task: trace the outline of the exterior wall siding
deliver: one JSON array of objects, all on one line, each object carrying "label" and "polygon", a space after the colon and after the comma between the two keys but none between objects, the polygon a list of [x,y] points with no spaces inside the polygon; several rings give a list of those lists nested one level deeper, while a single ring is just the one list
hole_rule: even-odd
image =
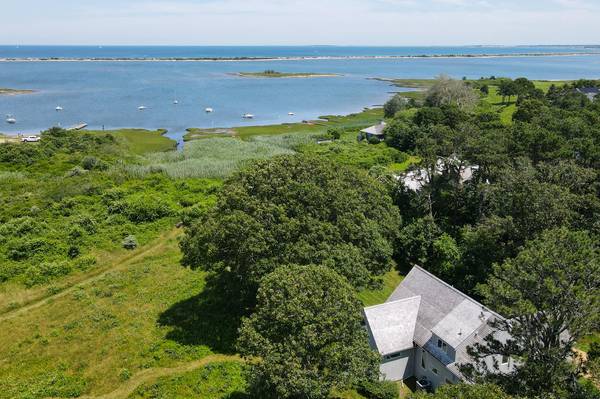
[{"label": "exterior wall siding", "polygon": [[380,371],[383,377],[383,379],[391,381],[401,381],[414,376],[415,358],[415,349],[410,349],[400,353],[398,358],[387,360],[384,357],[380,366]]},{"label": "exterior wall siding", "polygon": [[[415,351],[415,375],[417,379],[425,378],[431,382],[433,389],[436,389],[442,385],[459,382],[458,378],[446,368],[446,366],[426,351],[418,347]],[[437,374],[433,372],[433,368],[437,370]],[[425,368],[422,367],[424,360]]]}]

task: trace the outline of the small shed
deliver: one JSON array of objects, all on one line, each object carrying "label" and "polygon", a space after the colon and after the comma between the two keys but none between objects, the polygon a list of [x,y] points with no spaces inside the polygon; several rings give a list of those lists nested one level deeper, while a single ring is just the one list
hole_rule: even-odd
[{"label": "small shed", "polygon": [[365,139],[369,140],[373,137],[377,138],[381,141],[385,139],[384,131],[387,125],[383,120],[380,124],[369,127],[360,131],[359,140]]}]

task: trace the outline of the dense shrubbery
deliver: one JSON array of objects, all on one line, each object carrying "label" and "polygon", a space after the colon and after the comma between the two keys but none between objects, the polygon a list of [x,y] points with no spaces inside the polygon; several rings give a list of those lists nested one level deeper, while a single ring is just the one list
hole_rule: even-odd
[{"label": "dense shrubbery", "polygon": [[0,144],[0,152],[6,159],[0,157],[0,196],[2,204],[0,215],[0,281],[17,280],[29,285],[43,284],[74,271],[86,270],[94,266],[95,260],[87,255],[91,249],[108,250],[121,247],[123,237],[135,234],[141,246],[167,225],[175,224],[175,217],[191,214],[191,208],[199,209],[207,204],[206,199],[214,194],[219,184],[203,180],[185,181],[174,181],[163,175],[150,174],[139,180],[107,169],[108,164],[118,158],[127,159],[131,154],[119,146],[112,135],[66,132],[59,129],[52,129],[42,135],[42,142],[35,144]]},{"label": "dense shrubbery", "polygon": [[[600,100],[591,101],[574,88],[589,85],[598,86],[598,82],[579,82],[561,87],[551,86],[546,95],[526,79],[483,80],[475,85],[489,84],[505,101],[517,96],[516,109],[511,124],[483,106],[484,112],[468,112],[452,103],[434,104],[429,102],[412,115],[400,112],[386,129],[388,145],[419,156],[421,163],[417,168],[423,187],[417,191],[409,190],[402,181],[395,190],[395,200],[405,220],[398,244],[398,263],[405,267],[418,263],[471,295],[481,297],[495,309],[511,317],[511,324],[496,326],[516,338],[504,346],[496,344],[486,353],[501,353],[523,359],[517,370],[503,379],[488,377],[508,392],[518,395],[576,395],[580,388],[576,381],[576,371],[567,362],[574,341],[597,329],[600,312],[598,271],[600,232],[600,187],[598,181],[600,166]],[[462,387],[439,392],[437,397],[454,397]],[[570,331],[572,340],[558,339],[563,331]],[[472,397],[489,397],[483,390]]]},{"label": "dense shrubbery", "polygon": [[358,393],[359,393],[368,399],[398,399],[398,386],[395,382],[387,381],[362,381],[357,388]]}]

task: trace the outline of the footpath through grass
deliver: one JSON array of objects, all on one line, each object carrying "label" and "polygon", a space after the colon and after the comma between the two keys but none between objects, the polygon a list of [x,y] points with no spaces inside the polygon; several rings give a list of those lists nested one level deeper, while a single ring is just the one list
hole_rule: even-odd
[{"label": "footpath through grass", "polygon": [[205,290],[206,274],[181,267],[179,263],[180,254],[176,236],[171,236],[155,246],[151,252],[124,268],[115,270],[41,306],[2,322],[0,333],[0,398],[29,398],[95,396],[112,392],[141,371],[152,368],[174,367],[201,359],[215,353],[231,353],[238,318],[229,316],[218,299]]}]

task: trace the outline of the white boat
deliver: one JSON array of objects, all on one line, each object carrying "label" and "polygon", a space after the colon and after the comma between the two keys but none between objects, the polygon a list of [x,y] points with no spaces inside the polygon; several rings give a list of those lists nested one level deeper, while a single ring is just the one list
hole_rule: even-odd
[{"label": "white boat", "polygon": [[62,111],[63,109],[63,107],[59,106],[58,106],[54,109],[58,112],[58,111]]},{"label": "white boat", "polygon": [[253,119],[255,116],[253,114],[247,113],[243,115],[242,118],[247,119]]},{"label": "white boat", "polygon": [[147,107],[142,105],[143,106],[139,106],[138,109],[138,110],[142,111],[147,109]]},{"label": "white boat", "polygon": [[210,108],[206,108],[205,111],[207,113],[213,113],[214,111],[214,109],[209,107]]},{"label": "white boat", "polygon": [[16,120],[12,115],[7,115],[6,118],[6,122],[9,124],[16,124],[17,121]]},{"label": "white boat", "polygon": [[288,114],[289,116],[293,116],[296,114],[293,112],[289,112]]},{"label": "white boat", "polygon": [[173,103],[174,105],[178,105],[179,103],[179,101],[178,100],[174,100]]}]

